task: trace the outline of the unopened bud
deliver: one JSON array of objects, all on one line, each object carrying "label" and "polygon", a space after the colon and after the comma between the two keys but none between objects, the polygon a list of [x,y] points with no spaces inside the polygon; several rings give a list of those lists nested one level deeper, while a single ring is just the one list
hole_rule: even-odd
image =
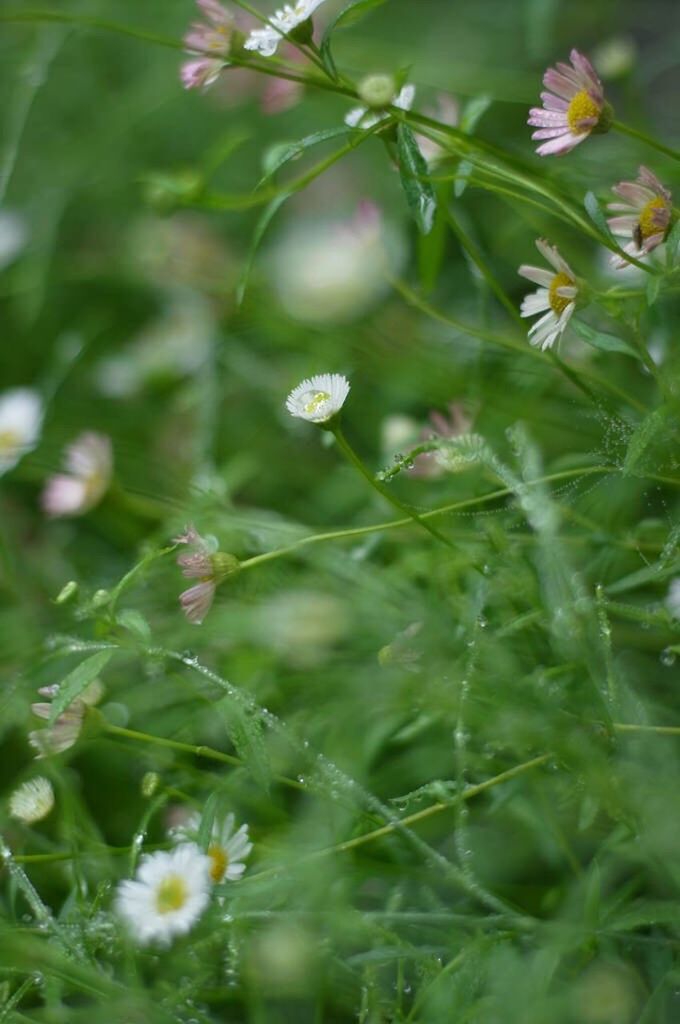
[{"label": "unopened bud", "polygon": [[150,771],[143,776],[141,783],[141,792],[143,797],[149,799],[156,793],[161,781],[160,775],[156,772]]},{"label": "unopened bud", "polygon": [[59,605],[67,603],[78,591],[78,583],[72,579],[64,586],[55,599],[55,604]]},{"label": "unopened bud", "polygon": [[99,589],[93,594],[91,601],[91,605],[93,609],[98,609],[109,603],[110,598],[109,591],[105,589]]},{"label": "unopened bud", "polygon": [[387,74],[374,74],[368,76],[361,81],[358,87],[358,94],[361,101],[368,107],[372,109],[382,109],[389,105],[395,98],[397,90],[396,82],[392,76]]}]

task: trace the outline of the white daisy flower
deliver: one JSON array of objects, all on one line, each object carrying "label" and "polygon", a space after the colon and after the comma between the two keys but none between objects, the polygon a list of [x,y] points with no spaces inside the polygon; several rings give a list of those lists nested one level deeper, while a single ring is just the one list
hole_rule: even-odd
[{"label": "white daisy flower", "polygon": [[31,824],[41,820],[47,816],[54,806],[54,794],[52,786],[49,780],[41,775],[21,784],[11,795],[9,802],[9,812],[12,817],[27,824]]},{"label": "white daisy flower", "polygon": [[51,517],[75,516],[86,512],[99,502],[110,485],[113,468],[113,461],[111,441],[107,436],[92,431],[81,434],[66,450],[65,461],[67,472],[53,475],[48,481],[42,496],[42,503],[45,513]]},{"label": "white daisy flower", "polygon": [[[366,130],[373,127],[389,117],[389,111],[376,111],[364,106],[358,106],[349,111],[344,119],[345,124],[350,127]],[[406,83],[392,102],[392,105],[406,111],[411,110],[415,97],[415,86]]]},{"label": "white daisy flower", "polygon": [[117,913],[123,918],[141,945],[155,941],[167,947],[175,936],[187,933],[204,911],[210,899],[210,859],[193,843],[185,843],[170,851],[158,851],[143,858],[135,879],[122,881],[118,888],[115,905]]},{"label": "white daisy flower", "polygon": [[[234,881],[240,879],[246,870],[245,861],[254,846],[249,840],[247,823],[234,830],[235,819],[233,814],[229,812],[223,820],[214,822],[207,850],[207,855],[210,861],[210,879],[216,884],[225,881]],[[184,823],[170,830],[169,834],[173,839],[196,840],[201,822],[201,813],[193,812]]]},{"label": "white daisy flower", "polygon": [[529,330],[529,339],[531,344],[545,350],[551,347],[561,337],[574,311],[578,288],[574,273],[555,247],[550,245],[544,240],[538,239],[536,243],[537,248],[554,270],[525,265],[520,266],[518,274],[540,285],[536,292],[526,296],[521,305],[521,316],[526,317],[543,314]]},{"label": "white daisy flower", "polygon": [[263,56],[271,56],[276,52],[277,48],[283,37],[290,34],[300,25],[307,21],[324,0],[298,0],[292,4],[286,4],[273,15],[266,24],[250,33],[244,44],[246,50],[256,51]]},{"label": "white daisy flower", "polygon": [[286,408],[291,415],[317,424],[326,423],[340,411],[350,390],[350,384],[342,374],[321,374],[305,380],[290,393],[286,401]]},{"label": "white daisy flower", "polygon": [[39,394],[31,389],[19,388],[5,392],[0,398],[0,476],[13,468],[26,453],[34,448],[39,438],[43,416],[43,406]]}]

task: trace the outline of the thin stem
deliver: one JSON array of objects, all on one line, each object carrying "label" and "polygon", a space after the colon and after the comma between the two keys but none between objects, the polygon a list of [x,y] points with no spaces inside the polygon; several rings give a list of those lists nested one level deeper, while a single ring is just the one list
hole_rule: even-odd
[{"label": "thin stem", "polygon": [[617,120],[613,120],[611,127],[619,132],[635,139],[651,147],[675,160],[680,161],[680,152],[671,148],[666,146],[652,137]]},{"label": "thin stem", "polygon": [[636,732],[641,733],[647,733],[659,735],[680,736],[680,726],[667,726],[643,725],[624,723],[612,723],[613,731],[625,733],[625,732],[632,733]]},{"label": "thin stem", "polygon": [[339,447],[348,460],[380,495],[398,510],[404,512],[414,521],[439,541],[455,551],[455,545],[438,530],[422,519],[420,515],[393,495],[390,491],[377,480],[364,464],[346,439],[339,424],[335,423],[331,428]]}]

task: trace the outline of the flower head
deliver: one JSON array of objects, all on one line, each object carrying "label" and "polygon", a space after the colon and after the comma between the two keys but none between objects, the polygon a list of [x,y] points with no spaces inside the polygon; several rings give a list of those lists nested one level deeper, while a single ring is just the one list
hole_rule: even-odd
[{"label": "flower head", "polygon": [[197,59],[184,62],[179,73],[185,88],[207,87],[217,79],[229,55],[234,27],[234,16],[215,0],[196,0],[198,8],[208,22],[194,22],[184,37],[185,51]]},{"label": "flower head", "polygon": [[[233,814],[229,812],[223,820],[214,822],[207,850],[207,855],[210,861],[210,879],[215,884],[225,881],[232,881],[240,879],[245,871],[245,861],[252,849],[252,844],[249,840],[247,823],[234,830],[235,819]],[[171,839],[197,840],[202,815],[194,811],[184,823],[170,830]]]},{"label": "flower head", "polygon": [[[471,432],[472,419],[461,402],[449,402],[448,407],[448,415],[435,410],[431,411],[429,416],[430,426],[425,428],[421,434],[422,441],[436,439],[455,439]],[[436,449],[430,452],[423,452],[415,457],[410,471],[411,475],[422,478],[435,478],[443,474],[450,466],[445,453]]]},{"label": "flower head", "polygon": [[43,416],[42,402],[37,392],[28,389],[20,388],[7,391],[0,397],[0,477],[14,467],[24,455],[34,447],[39,437]]},{"label": "flower head", "polygon": [[286,401],[286,408],[291,415],[317,424],[325,424],[340,411],[350,390],[350,384],[342,374],[322,374],[303,381],[290,393]]},{"label": "flower head", "polygon": [[45,513],[51,517],[73,516],[85,513],[99,502],[108,488],[111,481],[113,463],[111,442],[109,438],[96,432],[84,432],[66,450],[65,463],[66,473],[56,474],[49,479],[42,495],[42,502]]},{"label": "flower head", "polygon": [[142,945],[155,941],[167,947],[175,936],[188,932],[207,906],[210,895],[210,859],[193,843],[185,843],[170,851],[158,851],[143,858],[134,880],[126,880],[119,884],[116,899],[116,910]]},{"label": "flower head", "polygon": [[[665,188],[654,174],[644,166],[640,166],[637,181],[622,181],[611,190],[625,202],[608,203],[608,209],[617,215],[608,219],[609,227],[613,234],[630,240],[623,247],[624,251],[638,259],[649,253],[664,241],[672,223],[673,209],[671,192]],[[610,262],[619,269],[630,265],[624,258],[613,255]]]},{"label": "flower head", "polygon": [[605,132],[610,128],[612,112],[610,106],[605,100],[602,84],[590,62],[577,49],[572,49],[570,56],[571,66],[561,62],[544,73],[543,83],[548,91],[541,92],[543,108],[531,108],[528,124],[538,129],[531,135],[534,141],[543,140],[536,150],[540,156],[565,154],[582,142],[593,132]]},{"label": "flower head", "polygon": [[178,556],[177,563],[185,577],[200,580],[181,594],[179,600],[187,619],[194,624],[201,624],[211,607],[217,586],[227,578],[239,571],[240,563],[233,555],[219,551],[215,539],[207,539],[198,534],[194,526],[189,524],[182,534],[174,539],[174,543],[188,545],[191,550]]},{"label": "flower head", "polygon": [[261,56],[272,56],[276,51],[283,37],[292,33],[307,21],[324,0],[298,0],[292,4],[287,3],[272,16],[265,25],[252,31],[244,43],[244,49],[258,52]]},{"label": "flower head", "polygon": [[532,344],[544,350],[550,348],[562,335],[574,311],[578,289],[575,275],[564,259],[560,255],[557,248],[540,239],[536,243],[537,248],[553,269],[549,270],[526,265],[520,266],[518,274],[540,285],[537,291],[525,297],[521,307],[521,316],[526,317],[544,313],[529,331],[529,339]]},{"label": "flower head", "polygon": [[31,824],[41,820],[49,814],[54,805],[54,792],[50,782],[46,777],[38,776],[22,784],[11,794],[9,802],[9,812],[12,817],[27,824]]},{"label": "flower head", "polygon": [[[389,117],[389,110],[377,111],[365,106],[359,106],[352,109],[346,114],[344,121],[347,126],[364,130],[371,128]],[[392,105],[406,111],[411,109],[415,96],[415,86],[406,83],[392,101]]]},{"label": "flower head", "polygon": [[[104,690],[103,686],[99,680],[94,680],[56,719],[52,724],[43,729],[30,731],[28,737],[30,745],[37,751],[37,758],[41,758],[62,752],[70,748],[76,743],[81,731],[87,707],[95,705],[102,697]],[[51,717],[52,707],[51,702],[38,702],[31,705],[32,714],[48,722]],[[59,684],[48,686],[38,689],[39,694],[52,699],[59,693]]]}]

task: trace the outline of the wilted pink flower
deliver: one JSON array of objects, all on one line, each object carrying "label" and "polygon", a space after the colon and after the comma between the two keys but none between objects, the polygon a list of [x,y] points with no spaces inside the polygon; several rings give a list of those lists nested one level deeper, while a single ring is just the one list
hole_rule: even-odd
[{"label": "wilted pink flower", "polygon": [[211,542],[199,535],[194,526],[189,524],[180,536],[174,538],[174,543],[189,545],[193,550],[178,556],[177,562],[186,578],[199,579],[198,583],[185,590],[180,596],[179,600],[188,621],[194,624],[201,624],[211,607],[217,586],[225,579],[239,571],[240,564],[234,556],[219,551],[215,542]]},{"label": "wilted pink flower", "polygon": [[52,476],[48,481],[42,495],[42,503],[45,513],[51,517],[62,517],[82,514],[92,508],[100,501],[111,482],[113,462],[111,442],[108,437],[94,432],[84,432],[66,449],[65,464],[67,472]]},{"label": "wilted pink flower", "polygon": [[[448,416],[438,411],[431,411],[429,417],[431,428],[425,428],[421,433],[421,441],[427,441],[436,438],[452,439],[469,433],[472,426],[472,420],[461,402],[449,402],[448,407]],[[412,475],[421,478],[435,478],[445,472],[445,466],[440,458],[437,449],[430,452],[424,452],[416,456],[410,471]]]},{"label": "wilted pink flower", "polygon": [[539,129],[532,134],[532,140],[547,140],[536,149],[539,156],[565,154],[587,138],[593,132],[606,132],[611,124],[612,109],[605,99],[601,82],[587,58],[573,48],[570,55],[571,66],[560,61],[555,68],[550,68],[545,72],[543,83],[548,91],[540,93],[544,108],[531,108],[528,124]]},{"label": "wilted pink flower", "polygon": [[185,61],[180,70],[180,76],[185,88],[207,87],[217,79],[229,55],[234,27],[234,16],[215,0],[196,0],[199,10],[206,18],[208,23],[194,22],[184,37],[184,43],[187,53],[198,59]]},{"label": "wilted pink flower", "polygon": [[[100,681],[96,680],[60,714],[52,724],[43,729],[30,731],[28,736],[30,745],[38,752],[36,756],[40,759],[50,755],[61,753],[74,745],[78,738],[82,727],[86,708],[95,704],[101,699],[103,688]],[[38,702],[31,705],[32,714],[46,721],[50,720],[52,705],[48,702]],[[59,684],[40,688],[38,692],[44,697],[53,698],[59,693]]]},{"label": "wilted pink flower", "polygon": [[[630,240],[623,248],[625,252],[638,259],[650,252],[664,241],[671,225],[673,212],[671,192],[665,188],[654,174],[644,166],[640,166],[638,179],[634,182],[622,181],[611,190],[625,202],[608,204],[608,209],[617,212],[617,216],[608,219],[608,225],[613,234]],[[614,266],[623,268],[629,265],[624,258],[614,255],[611,260]]]},{"label": "wilted pink flower", "polygon": [[544,350],[549,348],[561,337],[574,311],[578,292],[578,287],[574,273],[555,247],[550,245],[544,240],[539,239],[535,242],[539,251],[554,269],[550,270],[527,265],[520,266],[518,274],[540,285],[537,291],[525,297],[521,307],[521,316],[526,317],[542,313],[542,317],[529,329],[529,339],[531,344]]}]

